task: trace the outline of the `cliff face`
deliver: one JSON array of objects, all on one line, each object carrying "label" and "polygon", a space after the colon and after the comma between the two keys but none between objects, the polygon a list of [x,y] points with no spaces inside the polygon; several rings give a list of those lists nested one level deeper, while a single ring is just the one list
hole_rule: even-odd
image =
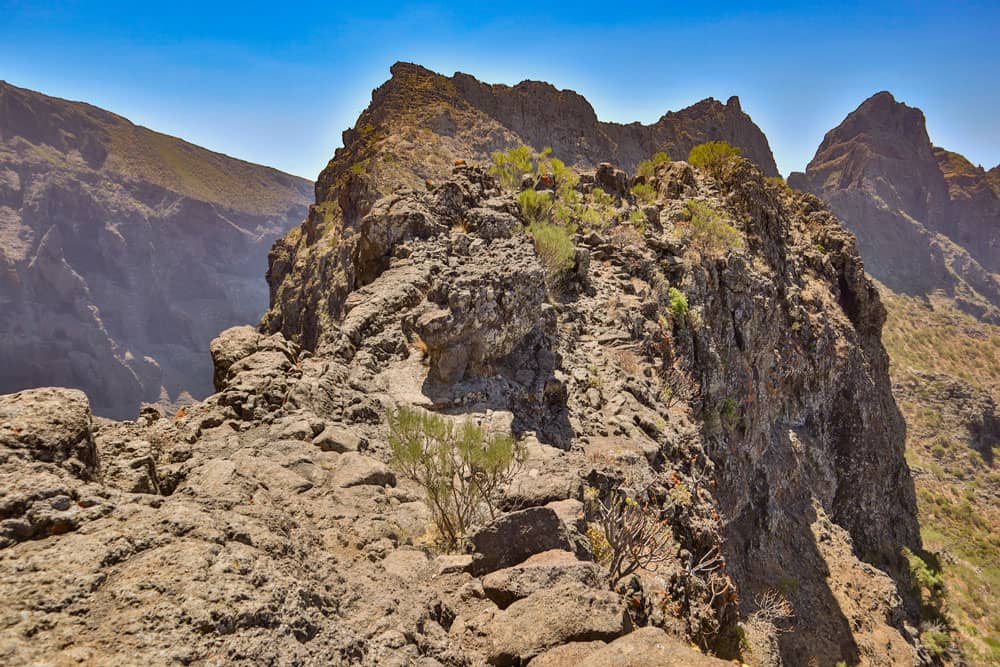
[{"label": "cliff face", "polygon": [[804,174],[792,174],[789,185],[820,195],[857,238],[868,271],[892,290],[909,295],[925,295],[939,288],[953,297],[962,309],[990,322],[1000,321],[1000,284],[994,274],[1000,270],[1000,191],[991,172],[973,166],[960,155],[931,146],[922,112],[898,102],[888,93],[882,92],[865,101],[836,128],[828,132]]},{"label": "cliff face", "polygon": [[62,385],[85,389],[97,414],[134,418],[142,401],[174,400],[186,393],[200,397],[210,392],[208,342],[222,328],[255,320],[267,306],[266,286],[259,276],[270,242],[304,217],[309,187],[305,180],[220,155],[134,125],[123,118],[85,104],[57,99],[0,82],[0,368],[0,392],[35,386]]}]

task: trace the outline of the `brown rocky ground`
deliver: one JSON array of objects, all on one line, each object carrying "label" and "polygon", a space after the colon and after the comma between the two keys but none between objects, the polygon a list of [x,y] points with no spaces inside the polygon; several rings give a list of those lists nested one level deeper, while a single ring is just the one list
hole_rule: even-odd
[{"label": "brown rocky ground", "polygon": [[[848,235],[816,199],[768,182],[752,163],[737,159],[718,181],[680,162],[661,164],[652,180],[656,202],[640,206],[627,190],[628,178],[607,166],[581,181],[580,190],[605,189],[616,204],[613,222],[577,235],[573,269],[559,286],[546,287],[545,273],[515,200],[481,168],[458,166],[447,182],[375,198],[362,179],[349,179],[337,198],[345,212],[339,228],[323,231],[306,221],[293,253],[272,255],[274,305],[263,334],[248,327],[227,330],[212,345],[217,393],[171,419],[147,410],[136,423],[92,419],[81,393],[42,389],[0,398],[0,657],[5,663],[176,664],[564,665],[722,664],[706,652],[760,664],[920,664],[928,658],[918,642],[900,547],[919,547],[911,480],[903,458],[903,424],[893,401],[880,334],[885,312]],[[429,531],[430,515],[420,489],[387,466],[386,411],[405,404],[517,435],[530,456],[506,493],[505,514],[473,535],[467,554],[442,554]],[[611,591],[586,535],[590,496],[635,479],[648,483],[674,538],[660,566]],[[714,206],[737,231],[738,242],[711,248],[692,238],[683,212],[689,198]],[[746,631],[762,593],[774,590],[789,600],[794,617],[762,634]],[[670,308],[671,286],[687,296],[689,314]],[[329,265],[349,270],[323,279]]]}]

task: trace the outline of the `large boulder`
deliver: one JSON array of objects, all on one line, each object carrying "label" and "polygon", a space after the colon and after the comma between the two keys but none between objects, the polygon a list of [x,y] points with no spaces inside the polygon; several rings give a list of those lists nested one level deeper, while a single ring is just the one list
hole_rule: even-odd
[{"label": "large boulder", "polygon": [[504,515],[483,527],[472,538],[475,553],[471,569],[477,576],[519,564],[532,555],[555,549],[573,551],[573,545],[566,528],[556,511],[548,507],[534,507]]},{"label": "large boulder", "polygon": [[705,655],[655,627],[642,627],[607,644],[595,642],[577,642],[557,647],[539,656],[531,662],[532,667],[718,667],[732,663]]},{"label": "large boulder", "polygon": [[554,587],[567,582],[578,582],[594,588],[600,588],[603,582],[603,575],[600,567],[593,562],[579,561],[572,552],[560,550],[551,550],[531,556],[521,564],[490,573],[483,578],[482,583],[485,595],[501,608],[505,608],[517,600],[525,598],[541,590]]},{"label": "large boulder", "polygon": [[453,383],[462,379],[469,370],[475,373],[487,370],[490,364],[510,354],[529,333],[545,326],[543,310],[547,297],[543,271],[530,240],[522,236],[514,239],[497,239],[488,245],[479,241],[459,250],[467,254],[467,260],[437,276],[427,296],[427,302],[414,314],[410,328],[426,345],[434,374],[440,382]]},{"label": "large boulder", "polygon": [[628,622],[623,603],[617,594],[607,590],[597,590],[578,582],[569,582],[556,587],[543,590],[515,603],[495,616],[490,626],[492,644],[488,659],[492,665],[521,665],[547,650],[564,643],[614,639],[628,631]]},{"label": "large boulder", "polygon": [[98,465],[97,454],[91,431],[91,414],[88,399],[82,391],[62,388],[38,388],[0,397],[0,464],[15,458],[58,464],[84,479],[94,478]]}]

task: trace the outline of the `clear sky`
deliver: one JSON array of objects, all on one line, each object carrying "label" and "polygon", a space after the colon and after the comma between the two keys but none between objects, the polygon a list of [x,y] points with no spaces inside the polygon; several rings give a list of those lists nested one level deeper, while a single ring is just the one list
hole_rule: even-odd
[{"label": "clear sky", "polygon": [[340,131],[352,125],[393,62],[406,59],[447,74],[462,70],[490,82],[514,83],[531,77],[586,95],[602,120],[654,122],[666,110],[676,110],[710,95],[723,100],[734,94],[768,137],[782,174],[804,168],[824,135],[864,99],[883,88],[926,113],[931,140],[989,168],[1000,161],[1000,2],[799,2],[791,9],[779,3],[663,2],[513,2],[409,3],[371,0],[348,3],[244,2],[7,1],[0,0],[0,79],[57,96],[87,101],[147,126],[225,153],[314,179],[340,142]]}]

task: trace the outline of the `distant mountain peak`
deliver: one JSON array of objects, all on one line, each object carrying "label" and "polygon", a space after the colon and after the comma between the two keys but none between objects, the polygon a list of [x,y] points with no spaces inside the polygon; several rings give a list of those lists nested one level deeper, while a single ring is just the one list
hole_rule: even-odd
[{"label": "distant mountain peak", "polygon": [[866,99],[835,128],[829,131],[803,174],[793,174],[788,184],[820,195],[859,238],[859,246],[869,272],[896,292],[926,294],[939,289],[954,296],[961,308],[988,321],[1000,321],[1000,283],[995,278],[1000,268],[1000,171],[990,174],[958,154],[931,144],[923,111],[896,100],[890,92],[882,91]]}]

